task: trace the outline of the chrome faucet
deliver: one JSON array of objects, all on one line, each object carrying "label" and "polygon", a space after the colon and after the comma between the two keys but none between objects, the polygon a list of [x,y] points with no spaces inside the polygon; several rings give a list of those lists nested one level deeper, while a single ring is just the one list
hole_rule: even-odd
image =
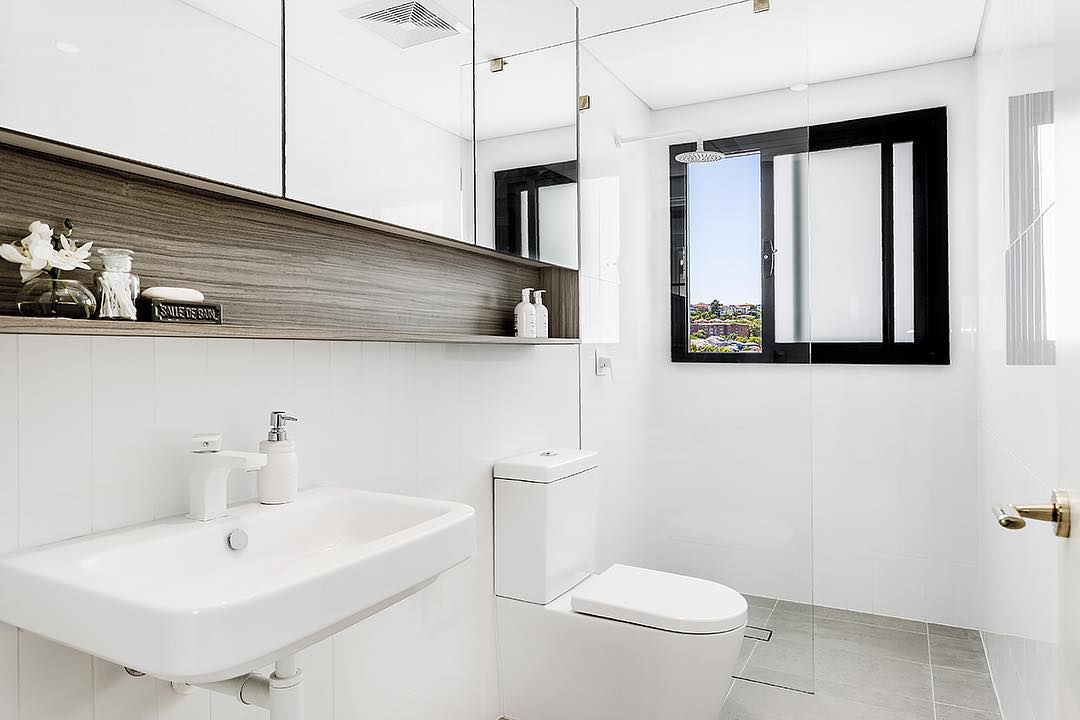
[{"label": "chrome faucet", "polygon": [[247,472],[257,471],[266,465],[267,459],[266,454],[222,450],[222,434],[199,434],[192,437],[191,449],[187,458],[187,471],[189,487],[189,509],[188,518],[201,521],[213,520],[227,515],[227,481],[230,472],[235,469],[241,469]]}]

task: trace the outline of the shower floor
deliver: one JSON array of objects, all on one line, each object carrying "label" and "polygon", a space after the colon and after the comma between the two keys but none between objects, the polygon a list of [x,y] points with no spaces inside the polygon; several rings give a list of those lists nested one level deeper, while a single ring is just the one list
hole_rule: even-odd
[{"label": "shower floor", "polygon": [[722,720],[1000,720],[1000,713],[980,634],[973,630],[747,596],[750,609],[748,624],[773,631],[767,642],[745,638],[735,675],[736,680],[722,714]]}]

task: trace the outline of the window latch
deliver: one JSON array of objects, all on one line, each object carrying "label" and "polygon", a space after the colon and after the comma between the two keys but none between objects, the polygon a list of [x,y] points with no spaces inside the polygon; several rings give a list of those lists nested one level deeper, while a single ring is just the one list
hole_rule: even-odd
[{"label": "window latch", "polygon": [[767,279],[773,277],[775,268],[775,260],[776,248],[774,243],[770,241],[769,245],[765,246],[762,252],[762,277]]}]

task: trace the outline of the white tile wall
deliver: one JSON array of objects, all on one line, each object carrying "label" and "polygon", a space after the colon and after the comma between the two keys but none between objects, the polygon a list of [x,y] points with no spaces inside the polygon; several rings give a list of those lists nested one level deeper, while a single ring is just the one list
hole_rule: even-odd
[{"label": "white tile wall", "polygon": [[[19,521],[19,492],[18,483],[14,480],[18,475],[18,427],[19,423],[18,408],[19,393],[16,385],[4,393],[0,393],[0,417],[5,418],[5,425],[0,435],[0,478],[8,478],[0,486],[0,552],[10,551],[18,547]],[[6,368],[5,376],[10,379],[18,377],[18,347],[17,338],[13,336],[2,336],[0,340],[0,367]]]},{"label": "white tile wall", "polygon": [[19,682],[19,656],[18,633],[17,629],[8,625],[0,624],[0,717],[7,718],[18,718]]},{"label": "white tile wall", "polygon": [[[611,481],[626,490],[605,507],[604,561],[627,560],[716,579],[746,592],[806,600],[847,608],[970,625],[978,624],[978,605],[956,603],[978,559],[978,526],[986,513],[970,501],[976,488],[975,365],[968,312],[975,294],[973,63],[961,61],[818,85],[806,93],[779,92],[648,113],[645,128],[635,128],[640,110],[632,95],[591,63],[586,40],[582,51],[582,83],[598,107],[582,116],[582,177],[618,188],[617,193],[582,192],[583,214],[582,335],[616,356],[616,378],[596,378],[590,370],[592,347],[583,347],[583,443],[610,453],[618,468]],[[953,362],[950,367],[914,368],[687,366],[670,362],[668,159],[664,140],[615,151],[613,134],[694,128],[713,138],[902,111],[947,104],[950,116],[950,231]],[[618,225],[617,285],[607,280],[599,267],[611,225]],[[602,297],[606,284],[617,290],[618,313],[606,311]],[[613,221],[610,204],[618,204],[620,222]],[[963,571],[946,576],[946,566]]]},{"label": "white tile wall", "polygon": [[91,657],[56,644],[30,633],[21,632],[19,640],[19,720],[94,720],[93,689],[93,661]]},{"label": "white tile wall", "polygon": [[[0,552],[181,513],[187,504],[181,461],[190,433],[221,430],[229,447],[252,448],[264,436],[270,409],[288,409],[301,419],[290,432],[299,447],[303,484],[324,483],[458,500],[475,506],[478,516],[478,554],[420,594],[302,653],[309,720],[394,717],[474,720],[499,716],[492,595],[491,464],[498,458],[548,446],[578,447],[578,349],[572,346],[516,347],[355,343],[1,336],[0,365],[7,370],[9,392],[0,394],[0,412],[12,424],[0,437]],[[0,624],[0,719],[28,720],[242,720],[259,714],[203,691],[180,697],[166,683],[130,677],[120,668]],[[234,498],[251,497],[254,479],[240,476],[232,480]]]},{"label": "white tile wall", "polygon": [[154,417],[154,346],[152,338],[93,338],[91,342],[92,389],[91,422],[94,429],[116,428],[115,431],[92,431],[93,532],[98,532],[154,519],[155,486],[151,481],[160,465],[156,447],[146,441],[146,437],[132,421],[137,419],[151,425]]},{"label": "white tile wall", "polygon": [[18,346],[18,471],[19,545],[24,548],[86,534],[90,531],[92,522],[91,441],[91,379],[92,369],[91,340],[85,337],[29,336],[20,338]]}]

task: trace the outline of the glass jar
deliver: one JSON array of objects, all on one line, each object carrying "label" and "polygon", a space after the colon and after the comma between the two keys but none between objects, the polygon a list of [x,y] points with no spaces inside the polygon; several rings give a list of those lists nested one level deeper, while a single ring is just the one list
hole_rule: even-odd
[{"label": "glass jar", "polygon": [[98,250],[104,268],[95,275],[95,291],[98,301],[98,317],[102,319],[135,320],[137,315],[135,301],[140,291],[140,281],[137,275],[131,273],[133,254],[131,250],[116,248],[102,248]]},{"label": "glass jar", "polygon": [[20,315],[36,317],[55,317],[75,319],[90,319],[96,310],[97,304],[94,295],[82,282],[72,279],[57,279],[47,276],[40,276],[24,284],[17,294],[16,305]]}]

